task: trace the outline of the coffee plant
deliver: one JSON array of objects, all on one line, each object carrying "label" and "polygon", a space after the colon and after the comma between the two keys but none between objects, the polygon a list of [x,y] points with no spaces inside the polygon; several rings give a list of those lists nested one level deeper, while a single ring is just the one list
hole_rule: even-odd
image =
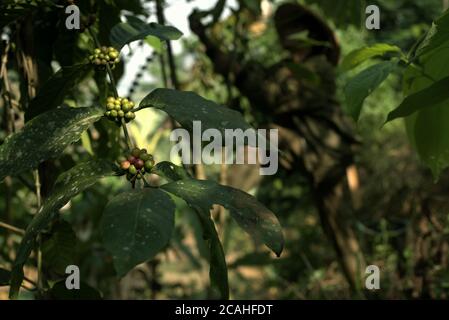
[{"label": "coffee plant", "polygon": [[449,51],[449,37],[448,33],[449,25],[449,13],[447,9],[442,16],[435,20],[428,32],[411,47],[409,52],[405,53],[397,46],[384,43],[380,43],[354,50],[346,56],[342,64],[342,69],[346,71],[356,68],[363,63],[374,59],[383,58],[381,62],[373,63],[349,80],[345,88],[348,113],[357,121],[361,113],[364,100],[392,74],[399,75],[402,80],[402,90],[405,97],[401,104],[385,115],[385,123],[401,118],[405,119],[406,129],[409,140],[421,159],[431,170],[436,180],[442,171],[449,166],[449,141],[446,131],[449,121],[449,68],[446,62]]},{"label": "coffee plant", "polygon": [[[175,27],[154,23],[147,24],[136,16],[128,15],[127,22],[120,22],[109,29],[109,43],[102,43],[97,39],[104,39],[104,26],[87,25],[80,31],[86,43],[90,44],[82,63],[65,64],[36,90],[28,90],[28,101],[24,100],[25,124],[22,129],[7,136],[0,148],[0,182],[9,177],[19,177],[26,172],[34,172],[37,186],[39,186],[39,166],[50,159],[58,159],[68,147],[80,139],[88,129],[104,118],[109,120],[122,129],[124,146],[118,159],[104,158],[101,154],[92,156],[91,160],[75,164],[60,175],[40,204],[38,210],[24,233],[11,270],[0,270],[8,279],[4,282],[10,284],[10,298],[17,298],[24,279],[24,267],[34,249],[38,253],[45,249],[41,246],[43,234],[58,220],[59,210],[73,198],[103,178],[113,176],[129,184],[129,191],[114,195],[105,208],[101,220],[101,231],[103,244],[112,257],[117,276],[122,277],[139,264],[149,260],[168,246],[174,229],[176,207],[174,198],[182,199],[191,207],[201,223],[203,237],[209,251],[210,281],[213,297],[227,299],[229,293],[225,255],[210,212],[213,205],[224,206],[238,225],[256,240],[262,242],[279,257],[283,248],[283,237],[280,225],[275,215],[252,196],[242,191],[207,180],[195,180],[186,169],[166,161],[158,161],[144,149],[134,145],[126,124],[140,115],[138,111],[148,108],[155,108],[165,112],[182,127],[191,130],[193,121],[201,121],[203,130],[214,128],[224,131],[228,127],[246,129],[250,127],[240,113],[203,98],[194,93],[165,88],[154,89],[138,104],[125,97],[118,97],[113,70],[120,65],[120,54],[123,47],[132,42],[144,39],[149,36],[157,37],[163,42],[179,39],[183,34]],[[64,98],[86,77],[93,77],[97,83],[104,84],[111,94],[98,97],[99,104],[91,106],[63,105]],[[51,1],[38,1],[34,3],[17,5],[13,0],[0,3],[2,15],[1,27],[9,26],[18,18],[36,10],[60,12],[61,8]],[[160,176],[165,183],[151,185],[147,178],[151,174]],[[12,39],[8,45],[12,55],[23,53]],[[44,295],[51,285],[38,283],[39,294]],[[61,283],[56,283],[51,290],[61,290]],[[23,79],[25,85],[32,87],[31,79]]]}]

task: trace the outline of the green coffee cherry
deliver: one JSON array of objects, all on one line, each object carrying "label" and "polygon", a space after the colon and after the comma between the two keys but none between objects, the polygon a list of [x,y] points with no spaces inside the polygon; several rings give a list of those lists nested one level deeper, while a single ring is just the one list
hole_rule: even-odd
[{"label": "green coffee cherry", "polygon": [[128,168],[129,173],[133,174],[133,175],[137,174],[137,170],[135,166],[134,165],[130,165],[129,170]]},{"label": "green coffee cherry", "polygon": [[108,97],[106,101],[106,108],[107,112],[105,112],[105,116],[106,116],[119,125],[121,125],[121,120],[117,118],[124,118],[127,123],[135,118],[135,114],[131,110],[134,103],[130,101],[126,98],[122,98]]},{"label": "green coffee cherry", "polygon": [[135,157],[136,158],[138,158],[140,154],[140,149],[136,148],[135,148],[131,151],[131,155]]},{"label": "green coffee cherry", "polygon": [[132,109],[129,103],[124,103],[122,106],[122,110],[125,112],[127,112],[131,110]]},{"label": "green coffee cherry", "polygon": [[130,111],[125,114],[125,118],[130,119],[128,120],[133,120],[135,118],[135,114],[132,112]]},{"label": "green coffee cherry", "polygon": [[114,48],[112,47],[106,48],[108,47],[103,47],[99,48],[96,48],[93,52],[89,57],[90,62],[98,66],[104,67],[102,66],[108,65],[112,68],[114,68],[116,64],[120,62],[119,56],[119,52]]},{"label": "green coffee cherry", "polygon": [[144,166],[144,167],[146,171],[151,171],[151,170],[153,167],[155,163],[153,159],[152,159],[145,161]]},{"label": "green coffee cherry", "polygon": [[121,156],[117,158],[116,162],[117,162],[120,166],[122,162],[127,161],[127,158],[123,156]]},{"label": "green coffee cherry", "polygon": [[141,153],[139,157],[139,158],[145,162],[146,161],[150,159],[150,155],[149,155],[146,153]]}]

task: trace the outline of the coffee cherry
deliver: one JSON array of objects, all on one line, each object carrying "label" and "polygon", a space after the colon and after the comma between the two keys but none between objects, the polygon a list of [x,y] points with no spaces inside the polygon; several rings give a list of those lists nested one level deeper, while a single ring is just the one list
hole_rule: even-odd
[{"label": "coffee cherry", "polygon": [[130,165],[129,170],[128,168],[129,173],[133,174],[133,175],[137,174],[137,170],[135,166],[134,165]]},{"label": "coffee cherry", "polygon": [[128,102],[127,104],[123,104],[122,106],[122,110],[125,112],[127,112],[131,110],[132,108]]},{"label": "coffee cherry", "polygon": [[135,148],[131,151],[131,155],[137,158],[139,157],[140,153],[140,149],[136,148]]},{"label": "coffee cherry", "polygon": [[111,115],[111,111],[107,111],[106,113],[105,111],[105,115],[106,117],[110,117]]},{"label": "coffee cherry", "polygon": [[137,160],[134,156],[130,155],[127,159],[131,164],[134,164],[136,161]]},{"label": "coffee cherry", "polygon": [[146,153],[141,153],[139,157],[139,158],[143,160],[144,162],[149,160],[152,159],[152,156]]},{"label": "coffee cherry", "polygon": [[127,119],[132,120],[135,118],[135,114],[132,112],[130,111],[126,113],[125,116]]},{"label": "coffee cherry", "polygon": [[125,114],[121,109],[119,112],[118,110],[118,117],[123,118]]},{"label": "coffee cherry", "polygon": [[98,48],[94,50],[92,55],[90,55],[89,60],[94,64],[101,67],[106,65],[110,65],[112,69],[113,68],[114,68],[116,64],[120,62],[119,55],[119,53],[115,48],[111,47],[108,48],[103,46],[104,47]]},{"label": "coffee cherry", "polygon": [[127,158],[123,156],[121,156],[117,158],[116,162],[117,162],[120,166],[122,162],[127,161]]},{"label": "coffee cherry", "polygon": [[108,103],[107,106],[107,110],[113,110],[115,108],[115,104],[111,103]]},{"label": "coffee cherry", "polygon": [[144,167],[144,161],[140,159],[137,159],[135,163],[135,167],[138,169],[140,169]]},{"label": "coffee cherry", "polygon": [[144,167],[146,171],[151,171],[151,170],[153,167],[155,163],[153,159],[152,159],[145,161],[144,166]]},{"label": "coffee cherry", "polygon": [[124,170],[128,170],[129,169],[131,165],[129,161],[123,161],[121,164],[121,168]]},{"label": "coffee cherry", "polygon": [[116,110],[112,110],[111,112],[110,110],[110,115],[115,118],[117,117],[117,111]]}]

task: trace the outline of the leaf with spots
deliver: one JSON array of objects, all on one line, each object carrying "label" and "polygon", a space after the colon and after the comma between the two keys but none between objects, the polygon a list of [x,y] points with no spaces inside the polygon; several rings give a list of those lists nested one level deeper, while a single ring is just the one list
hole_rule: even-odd
[{"label": "leaf with spots", "polygon": [[156,188],[148,188],[141,190],[135,190],[118,194],[109,202],[104,211],[101,223],[101,229],[103,242],[105,247],[112,255],[115,268],[119,277],[123,276],[135,266],[152,258],[159,252],[167,246],[171,237],[174,226],[174,221],[175,205],[171,198],[164,192]]},{"label": "leaf with spots", "polygon": [[31,222],[28,226],[20,245],[13,265],[11,282],[10,295],[11,298],[17,298],[18,292],[23,279],[23,267],[27,260],[33,248],[37,235],[43,231],[58,214],[58,210],[64,206],[68,201],[76,195],[94,184],[103,177],[115,175],[117,169],[114,164],[106,160],[93,160],[78,165],[60,175],[55,183],[53,190]]},{"label": "leaf with spots", "polygon": [[56,158],[64,151],[66,147],[80,139],[81,135],[88,127],[101,118],[104,112],[101,108],[59,108],[44,113],[29,121],[21,131],[15,134],[10,135],[0,147],[0,182],[8,175],[14,176],[35,168],[42,162],[51,158]]},{"label": "leaf with spots", "polygon": [[[139,105],[139,109],[148,108],[156,108],[165,112],[178,122],[184,128],[190,131],[193,131],[193,121],[201,121],[201,133],[208,129],[216,129],[220,131],[225,138],[225,129],[240,129],[244,131],[252,128],[244,119],[241,113],[226,107],[221,106],[212,101],[206,99],[192,92],[186,92],[170,89],[159,88],[154,90],[143,99]],[[256,143],[250,143],[249,145],[256,147]],[[266,139],[259,135],[259,139]]]},{"label": "leaf with spots", "polygon": [[77,237],[70,224],[62,219],[58,219],[54,224],[52,224],[50,232],[43,234],[42,239],[41,252],[42,250],[42,259],[45,270],[53,272],[64,277],[65,273],[66,267],[70,265],[77,265],[78,248]]},{"label": "leaf with spots", "polygon": [[183,199],[188,203],[204,210],[209,211],[214,204],[218,204],[229,210],[231,215],[238,224],[257,241],[261,241],[278,256],[282,253],[284,242],[281,226],[274,213],[261,204],[252,196],[240,190],[227,186],[223,186],[213,181],[203,180],[189,179],[172,182],[161,186],[162,189]]},{"label": "leaf with spots", "polygon": [[178,166],[170,162],[166,161],[163,161],[158,163],[152,168],[151,172],[165,178],[169,181],[174,181],[191,178],[190,177],[190,176],[183,167]]},{"label": "leaf with spots", "polygon": [[175,27],[161,25],[153,22],[148,24],[136,17],[132,17],[132,19],[125,23],[120,23],[115,25],[110,32],[109,38],[113,46],[120,50],[124,46],[127,44],[137,40],[142,40],[149,36],[153,36],[163,40],[177,40],[184,34]]}]

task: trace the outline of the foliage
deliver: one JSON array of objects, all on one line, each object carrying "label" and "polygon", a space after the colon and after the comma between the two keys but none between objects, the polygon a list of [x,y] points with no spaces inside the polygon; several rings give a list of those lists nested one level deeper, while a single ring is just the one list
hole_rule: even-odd
[{"label": "foliage", "polygon": [[[339,66],[330,65],[322,53],[334,48],[316,34],[321,30],[300,26],[288,39],[300,48],[292,53],[285,47],[274,20],[276,11],[284,2],[269,1],[269,11],[258,1],[237,1],[235,5],[219,0],[208,11],[194,11],[207,21],[194,36],[183,37],[176,20],[167,17],[176,26],[168,26],[164,19],[149,23],[160,16],[137,1],[81,1],[82,29],[68,32],[64,25],[63,1],[6,1],[0,3],[1,27],[6,39],[0,45],[2,62],[0,110],[0,224],[0,244],[0,297],[46,299],[130,299],[155,298],[196,299],[242,299],[448,298],[447,253],[448,213],[446,168],[449,161],[448,118],[448,12],[441,14],[441,0],[373,1],[382,8],[381,31],[363,31],[364,1],[294,1],[318,17],[342,48],[343,56]],[[194,121],[201,121],[203,131],[209,128],[246,130],[254,125],[280,128],[281,140],[280,168],[277,175],[261,178],[255,166],[180,166],[168,161],[170,130],[180,126],[191,132]],[[338,222],[348,223],[366,263],[381,267],[381,290],[352,289],[338,260],[341,253],[332,246],[322,207],[335,207]],[[72,263],[80,267],[82,290],[67,290],[65,268]],[[112,46],[120,51],[119,61],[97,67],[95,49],[109,51]],[[108,114],[107,97],[120,98],[120,111],[132,112],[136,118],[128,123],[125,118]],[[129,66],[142,63],[145,54],[150,54],[144,65],[150,76],[129,81]],[[182,52],[174,56],[170,41],[181,40]],[[357,131],[340,111],[339,99],[343,109],[357,124]],[[151,162],[136,165],[144,149]],[[159,1],[163,9],[178,5],[173,1]],[[440,179],[436,184],[419,159]],[[345,145],[351,153],[337,146],[346,139],[356,142]],[[137,103],[134,107],[123,103],[125,97]],[[341,177],[341,189],[331,189]],[[140,154],[128,161],[136,148]],[[355,175],[357,184],[347,184]],[[274,102],[274,110],[265,107]],[[332,122],[340,116],[344,122]]]}]

